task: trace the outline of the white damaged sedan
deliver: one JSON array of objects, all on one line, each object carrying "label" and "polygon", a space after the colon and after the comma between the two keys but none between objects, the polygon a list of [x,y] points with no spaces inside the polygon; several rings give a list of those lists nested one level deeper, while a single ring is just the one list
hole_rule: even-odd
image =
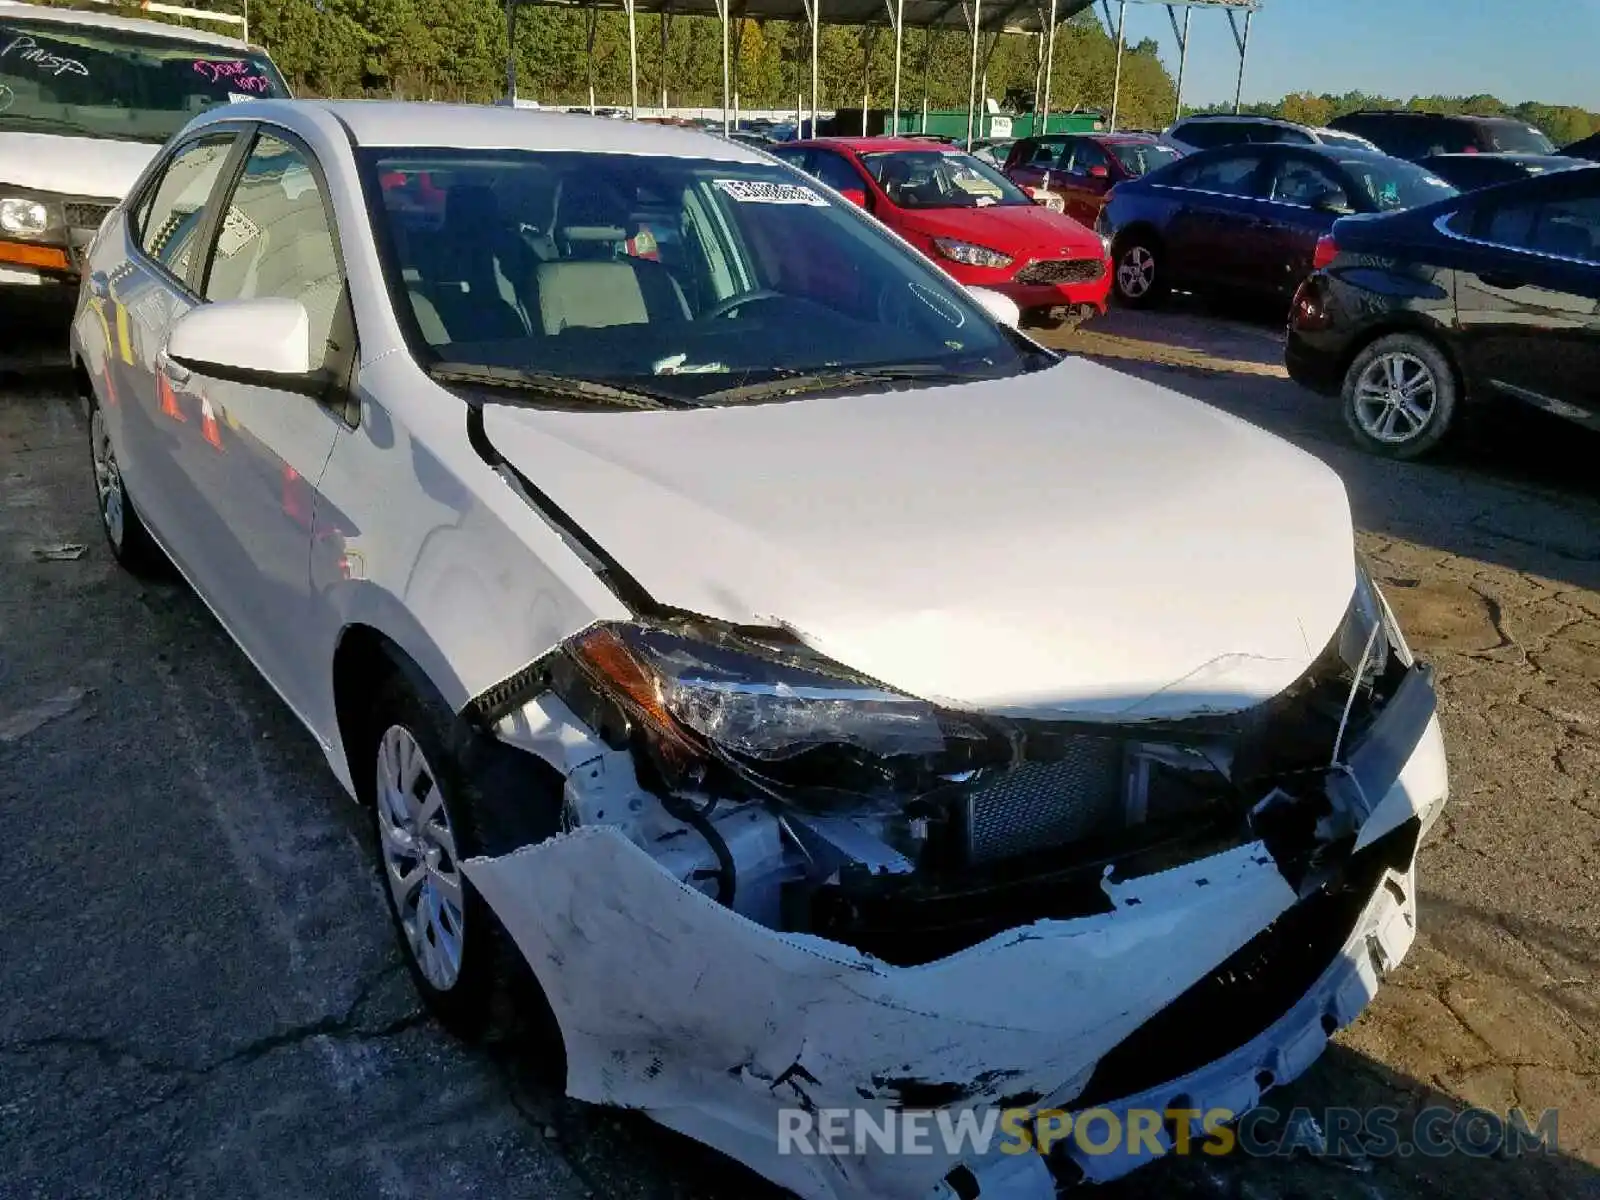
[{"label": "white damaged sedan", "polygon": [[1062,1183],[1117,1177],[1171,1145],[1171,1127],[1093,1155],[1070,1138],[1045,1155],[938,1146],[930,1153],[782,1153],[785,1112],[849,1109],[877,1118],[997,1109],[1244,1110],[1307,1067],[1409,950],[1415,926],[1415,850],[1448,795],[1433,684],[1357,559],[1345,490],[1318,460],[1201,403],[1040,348],[1009,327],[1001,299],[967,292],[850,202],[756,150],[692,131],[485,107],[265,101],[199,116],[167,148],[94,240],[72,336],[107,541],[130,570],[177,567],[310,731],[346,789],[374,812],[379,869],[418,989],[438,1016],[466,1035],[484,1028],[511,967],[530,970],[549,1006],[572,1097],[640,1109],[811,1199],[1046,1198]]}]

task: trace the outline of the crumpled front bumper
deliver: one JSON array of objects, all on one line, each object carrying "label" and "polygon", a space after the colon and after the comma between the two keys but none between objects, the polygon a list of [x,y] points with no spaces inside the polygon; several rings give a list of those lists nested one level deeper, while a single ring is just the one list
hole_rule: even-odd
[{"label": "crumpled front bumper", "polygon": [[[1108,1180],[1140,1164],[1137,1153],[1082,1156],[1076,1166],[1030,1154],[960,1158],[933,1139],[930,1153],[780,1154],[781,1110],[862,1110],[880,1123],[895,1110],[1076,1109],[1079,1097],[1107,1086],[1099,1067],[1217,972],[1305,901],[1260,840],[1156,874],[1103,884],[1111,912],[1021,926],[942,960],[898,968],[831,941],[764,928],[680,882],[615,829],[597,825],[507,854],[464,863],[469,878],[500,917],[543,985],[566,1042],[569,1095],[633,1108],[727,1153],[801,1196],[821,1200],[913,1200],[958,1194],[944,1181],[963,1166],[983,1199],[1044,1200],[1055,1195],[1054,1171]],[[1412,858],[1418,830],[1432,822],[1448,791],[1443,747],[1427,683],[1427,711],[1395,705],[1408,753],[1366,756],[1387,774],[1387,787],[1363,798],[1362,847],[1390,855],[1359,899],[1358,917],[1279,1018],[1242,1044],[1220,1046],[1214,1059],[1096,1106],[1163,1110],[1182,1097],[1183,1107],[1249,1109],[1267,1084],[1290,1080],[1316,1058],[1332,1031],[1354,1019],[1374,993],[1378,977],[1404,956],[1414,929]]]}]

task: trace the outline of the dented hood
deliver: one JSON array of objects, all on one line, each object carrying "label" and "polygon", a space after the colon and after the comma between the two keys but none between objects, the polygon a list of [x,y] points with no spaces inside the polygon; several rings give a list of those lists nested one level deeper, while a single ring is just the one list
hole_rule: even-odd
[{"label": "dented hood", "polygon": [[788,625],[821,653],[910,693],[963,707],[1022,716],[1124,719],[1235,711],[1278,693],[1302,673],[1333,635],[1354,591],[1354,553],[1348,501],[1340,481],[1322,462],[1219,410],[1083,360],[1070,358],[1046,371],[999,381],[693,411],[571,413],[488,405],[484,429],[490,441],[658,602],[734,623]]}]

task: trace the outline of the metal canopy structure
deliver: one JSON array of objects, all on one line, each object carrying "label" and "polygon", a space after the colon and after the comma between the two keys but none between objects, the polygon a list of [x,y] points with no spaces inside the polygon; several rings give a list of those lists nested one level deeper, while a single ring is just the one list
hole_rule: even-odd
[{"label": "metal canopy structure", "polygon": [[[810,27],[810,114],[813,130],[819,114],[819,40],[821,24],[890,28],[894,35],[893,107],[897,129],[902,108],[903,40],[905,29],[964,29],[971,38],[966,140],[969,150],[974,138],[974,115],[979,111],[980,43],[991,34],[987,52],[982,57],[983,75],[1001,33],[1015,33],[1038,37],[1038,73],[1042,86],[1036,89],[1036,109],[1048,121],[1055,38],[1061,24],[1095,6],[1093,0],[972,0],[506,0],[508,36],[508,97],[517,100],[515,37],[517,10],[538,5],[586,12],[591,63],[597,14],[603,11],[624,12],[628,24],[631,115],[639,117],[639,55],[636,20],[639,12],[661,16],[661,61],[665,67],[669,18],[675,15],[716,17],[722,32],[722,101],[724,133],[733,125],[730,25],[738,20],[782,20]],[[1240,61],[1235,110],[1239,109],[1253,16],[1265,0],[1116,0],[1119,15],[1113,23],[1110,0],[1101,0],[1108,30],[1115,30],[1117,50],[1110,129],[1116,129],[1128,5],[1160,3],[1167,8],[1180,49],[1177,108],[1181,116],[1183,79],[1187,62],[1190,22],[1194,8],[1226,10],[1238,46]],[[1246,14],[1242,33],[1236,19],[1239,12]],[[667,99],[664,82],[661,107],[665,112]],[[1185,10],[1181,30],[1177,12]]]}]

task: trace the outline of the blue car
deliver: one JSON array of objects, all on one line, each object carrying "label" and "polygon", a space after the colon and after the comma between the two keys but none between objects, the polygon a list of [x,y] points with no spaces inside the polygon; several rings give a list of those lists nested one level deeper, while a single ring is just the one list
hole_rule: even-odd
[{"label": "blue car", "polygon": [[1288,302],[1313,268],[1318,242],[1341,216],[1402,210],[1456,195],[1455,187],[1415,164],[1373,152],[1330,146],[1251,143],[1202,151],[1136,179],[1118,183],[1101,215],[1098,230],[1112,240],[1117,298],[1132,308],[1152,305],[1174,288],[1192,291],[1244,293]]}]

